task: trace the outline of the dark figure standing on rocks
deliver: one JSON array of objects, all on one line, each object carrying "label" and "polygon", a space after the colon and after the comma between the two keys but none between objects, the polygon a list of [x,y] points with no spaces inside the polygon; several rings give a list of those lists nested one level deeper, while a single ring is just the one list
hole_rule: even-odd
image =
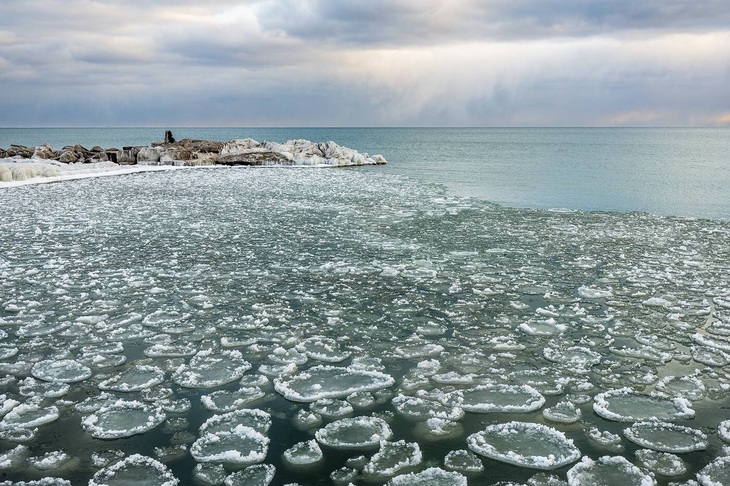
[{"label": "dark figure standing on rocks", "polygon": [[175,140],[172,134],[171,130],[166,130],[164,136],[164,143],[167,144],[175,143]]}]

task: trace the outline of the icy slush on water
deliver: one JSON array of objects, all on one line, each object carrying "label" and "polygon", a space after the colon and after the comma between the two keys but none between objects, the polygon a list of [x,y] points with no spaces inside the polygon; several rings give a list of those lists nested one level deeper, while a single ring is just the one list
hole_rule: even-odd
[{"label": "icy slush on water", "polygon": [[623,484],[728,484],[730,325],[729,222],[654,217],[649,215],[518,210],[446,196],[440,188],[389,175],[351,171],[217,169],[150,174],[0,191],[0,243],[0,474],[18,484],[347,484],[493,484],[499,482],[584,485],[623,480]]}]

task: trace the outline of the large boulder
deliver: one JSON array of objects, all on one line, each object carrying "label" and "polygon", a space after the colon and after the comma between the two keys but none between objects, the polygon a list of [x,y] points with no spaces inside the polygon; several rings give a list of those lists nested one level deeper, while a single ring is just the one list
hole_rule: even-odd
[{"label": "large boulder", "polygon": [[220,165],[234,166],[241,165],[292,165],[292,159],[291,154],[276,152],[264,149],[253,149],[246,151],[218,156],[212,161]]},{"label": "large boulder", "polygon": [[195,154],[191,151],[187,149],[183,148],[174,147],[164,150],[160,155],[160,163],[163,164],[168,165],[172,164],[176,161],[186,161],[191,160],[195,158]]},{"label": "large boulder", "polygon": [[[260,148],[261,144],[255,140],[249,138],[245,139],[239,139],[227,142],[223,145],[220,151],[220,156],[226,156],[250,152],[253,149]],[[263,147],[270,150],[277,151],[268,147]]]},{"label": "large boulder", "polygon": [[105,162],[109,160],[109,158],[106,152],[104,151],[100,151],[102,152],[93,152],[90,157],[85,160],[87,162]]},{"label": "large boulder", "polygon": [[198,154],[215,154],[220,153],[225,144],[225,142],[203,140],[191,139],[183,139],[174,143],[175,146],[187,149]]},{"label": "large boulder", "polygon": [[142,147],[137,154],[137,164],[155,165],[159,164],[160,160],[160,156],[162,151],[159,147]]},{"label": "large boulder", "polygon": [[124,165],[132,165],[137,163],[137,155],[140,150],[136,147],[124,147],[119,153],[117,157],[117,163]]},{"label": "large boulder", "polygon": [[36,148],[31,157],[33,159],[52,159],[56,158],[56,154],[52,148],[49,144],[44,144]]},{"label": "large boulder", "polygon": [[63,150],[58,160],[61,162],[66,163],[74,163],[78,162],[80,157],[79,156],[74,150]]},{"label": "large boulder", "polygon": [[22,158],[30,158],[33,154],[36,148],[12,144],[6,152],[9,157],[18,156]]}]

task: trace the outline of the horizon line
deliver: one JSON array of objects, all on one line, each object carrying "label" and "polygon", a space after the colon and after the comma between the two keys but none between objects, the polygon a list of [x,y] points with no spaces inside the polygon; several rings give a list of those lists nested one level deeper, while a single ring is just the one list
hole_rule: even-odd
[{"label": "horizon line", "polygon": [[459,126],[441,125],[405,125],[401,126],[391,125],[355,126],[289,126],[267,125],[260,126],[210,125],[182,125],[178,126],[162,125],[153,125],[85,126],[81,125],[75,126],[0,126],[0,130],[25,129],[57,129],[61,130],[70,129],[160,129],[164,130],[191,129],[322,129],[630,129],[693,129],[730,128],[730,124],[721,125],[594,125],[590,126],[586,125],[532,126],[510,125]]}]

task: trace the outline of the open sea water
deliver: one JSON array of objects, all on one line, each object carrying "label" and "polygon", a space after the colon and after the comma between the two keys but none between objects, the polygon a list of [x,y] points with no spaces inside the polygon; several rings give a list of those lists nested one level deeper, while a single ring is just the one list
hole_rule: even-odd
[{"label": "open sea water", "polygon": [[[196,138],[227,141],[237,138],[278,141],[301,138],[317,141],[334,141],[362,152],[382,154],[390,163],[377,171],[411,176],[423,181],[443,184],[453,195],[474,197],[512,207],[529,208],[547,208],[628,212],[641,211],[661,215],[730,219],[730,128],[371,128],[174,128],[175,138]],[[80,143],[88,148],[98,144],[104,148],[143,145],[163,138],[163,128],[66,128],[18,129],[0,128],[0,147],[7,148],[11,143],[34,146],[49,142],[54,148]]]},{"label": "open sea water", "polygon": [[[332,140],[360,151],[385,155],[388,166],[360,169],[204,168],[1,189],[0,195],[0,474],[11,482],[58,478],[48,484],[365,484],[576,484],[666,484],[691,480],[727,485],[730,393],[730,204],[722,192],[727,186],[728,130],[710,129],[174,129],[175,137]],[[19,144],[145,145],[162,136],[160,129],[0,129],[0,147]]]}]

